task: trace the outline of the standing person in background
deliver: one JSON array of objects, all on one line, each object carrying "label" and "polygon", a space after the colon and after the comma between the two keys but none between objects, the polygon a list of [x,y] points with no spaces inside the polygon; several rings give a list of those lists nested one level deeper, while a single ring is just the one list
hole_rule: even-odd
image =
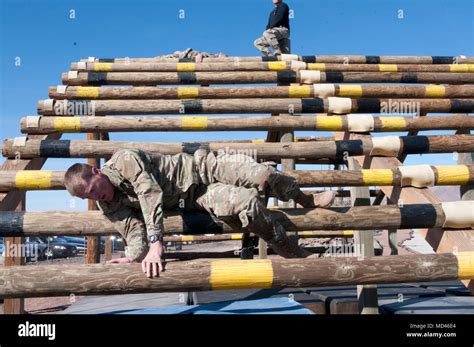
[{"label": "standing person in background", "polygon": [[290,54],[290,37],[289,14],[289,9],[288,5],[280,0],[273,0],[275,7],[270,14],[267,26],[261,37],[254,41],[254,46],[266,56],[271,56],[273,55],[269,48],[270,46],[274,51],[274,55],[280,55],[283,53]]}]

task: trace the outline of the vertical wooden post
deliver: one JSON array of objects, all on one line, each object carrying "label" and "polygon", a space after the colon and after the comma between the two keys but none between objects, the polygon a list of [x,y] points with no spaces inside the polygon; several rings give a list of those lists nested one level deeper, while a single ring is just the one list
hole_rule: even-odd
[{"label": "vertical wooden post", "polygon": [[[376,285],[358,285],[357,290],[359,313],[364,314],[378,314],[379,312],[378,308],[377,287]],[[373,230],[354,230],[354,241],[355,251],[357,252],[357,256],[374,256],[374,247]],[[352,206],[363,206],[370,205],[370,192],[369,187],[350,187]],[[361,167],[354,158],[350,157],[348,159],[348,166],[349,170],[360,170]]]},{"label": "vertical wooden post", "polygon": [[[460,192],[461,200],[474,200],[474,185],[461,185],[460,188]],[[474,162],[474,153],[458,153],[458,164],[461,165],[472,165]],[[471,130],[459,130],[455,132],[457,133],[455,134],[471,134]]]},{"label": "vertical wooden post", "polygon": [[[112,245],[112,241],[111,236],[105,236],[105,244],[104,257],[104,261],[107,261],[112,259],[112,252],[113,248]],[[101,141],[108,141],[110,140],[109,135],[109,133],[100,133],[99,136]]]},{"label": "vertical wooden post", "polygon": [[[25,265],[25,260],[23,252],[24,238],[22,237],[4,237],[4,254],[6,255],[4,259],[4,266]],[[4,299],[4,314],[24,314],[24,298],[15,298],[13,299]],[[23,196],[15,211],[25,211],[26,205],[26,192],[22,192]],[[10,251],[17,253],[12,255],[14,256],[9,256]]]},{"label": "vertical wooden post", "polygon": [[[100,236],[87,236],[87,257],[86,261],[88,264],[95,263],[100,263]],[[87,161],[89,165],[100,168],[100,159],[96,158],[89,158]],[[87,133],[87,140],[99,140],[101,136],[97,133]],[[93,211],[98,209],[96,204],[94,200],[88,200],[88,210]]]}]

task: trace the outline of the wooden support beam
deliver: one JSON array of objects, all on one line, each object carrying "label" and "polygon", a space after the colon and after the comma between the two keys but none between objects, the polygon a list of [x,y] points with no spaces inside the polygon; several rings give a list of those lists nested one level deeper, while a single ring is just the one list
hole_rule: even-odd
[{"label": "wooden support beam", "polygon": [[371,98],[474,98],[474,85],[421,86],[417,85],[387,85],[333,84],[323,90],[319,87],[310,85],[292,86],[224,86],[203,87],[193,86],[180,87],[162,86],[108,86],[104,87],[94,86],[83,87],[79,86],[73,86],[49,87],[48,94],[50,98],[59,100],[64,99],[78,100],[89,99],[192,99],[196,98],[204,99],[253,98],[300,98],[341,96],[354,98],[358,97]]},{"label": "wooden support beam", "polygon": [[[474,111],[474,98],[468,99],[425,99],[412,99],[358,98],[332,97],[330,98],[278,98],[216,99],[168,100],[152,99],[106,100],[58,100],[50,99],[38,101],[37,111],[39,115],[52,116],[89,116],[122,115],[161,114],[180,114],[184,115],[203,114],[253,114],[276,113],[288,113],[290,109],[293,114],[325,113],[336,114],[361,113],[404,114],[417,114],[421,112],[440,113],[469,113]],[[204,118],[199,122],[190,123],[189,128],[196,128],[203,127]]]},{"label": "wooden support beam", "polygon": [[[18,143],[14,140],[5,139],[3,143],[3,157],[13,157],[18,154],[25,158],[47,157],[56,158],[98,158],[110,156],[119,149],[141,149],[145,151],[158,152],[165,154],[176,154],[182,152],[192,153],[197,149],[204,146],[215,152],[230,151],[241,154],[255,154],[261,159],[269,160],[285,158],[304,158],[309,159],[332,158],[339,158],[345,156],[370,155],[374,147],[374,138],[364,137],[359,139],[335,141],[322,141],[303,143],[238,143],[224,142],[180,143],[158,142],[97,141],[67,140],[43,140],[29,139],[24,143]],[[474,151],[474,135],[434,135],[432,136],[406,136],[377,138],[379,149],[386,150],[381,147],[390,144],[390,154],[396,155],[402,152],[410,154],[433,153],[444,153],[457,152],[461,153]]]},{"label": "wooden support beam", "polygon": [[[406,204],[401,207],[395,206],[365,206],[341,207],[326,209],[317,208],[313,209],[300,208],[294,209],[270,209],[273,218],[282,224],[287,231],[317,230],[367,230],[393,228],[401,229],[420,228],[438,228],[443,226],[447,220],[442,204]],[[48,212],[0,212],[0,236],[6,236],[78,235],[115,234],[117,231],[101,212],[72,212],[50,211]],[[196,224],[200,217],[177,211],[166,211],[164,222],[165,232],[170,233],[179,232],[192,233],[192,229],[202,230],[201,226]],[[469,201],[450,202],[458,209],[472,208]],[[466,222],[474,227],[474,220]],[[456,236],[458,231],[452,230]]]},{"label": "wooden support beam", "polygon": [[[417,130],[421,131],[434,130],[474,130],[474,117],[465,115],[454,116],[406,117],[376,116],[355,114],[348,116],[304,116],[282,117],[278,118],[265,116],[236,116],[228,117],[214,116],[210,117],[204,116],[126,116],[118,117],[114,116],[92,117],[87,116],[81,117],[40,117],[34,116],[24,117],[19,121],[22,133],[36,134],[59,133],[65,132],[69,133],[110,132],[137,132],[160,131],[293,131],[301,130],[312,131],[350,131],[357,132],[356,124],[358,120],[371,123],[371,132],[389,132]],[[363,128],[359,132],[365,132]]]},{"label": "wooden support beam", "polygon": [[221,72],[84,72],[70,71],[62,74],[62,81],[64,85],[83,86],[112,85],[129,85],[144,86],[186,84],[253,84],[276,83],[300,83],[304,84],[323,83],[371,83],[406,83],[423,84],[427,83],[470,84],[474,83],[474,74],[470,73],[424,72],[325,72],[306,70],[299,71],[260,71],[244,72],[240,71],[232,72],[227,71]]},{"label": "wooden support beam", "polygon": [[316,259],[204,260],[169,263],[158,278],[148,279],[141,270],[141,264],[87,265],[40,265],[32,267],[4,267],[0,269],[0,297],[26,297],[78,295],[104,295],[155,292],[197,291],[255,288],[316,287],[361,284],[404,283],[465,279],[474,276],[474,252],[454,254],[407,255],[376,257],[331,257]]}]

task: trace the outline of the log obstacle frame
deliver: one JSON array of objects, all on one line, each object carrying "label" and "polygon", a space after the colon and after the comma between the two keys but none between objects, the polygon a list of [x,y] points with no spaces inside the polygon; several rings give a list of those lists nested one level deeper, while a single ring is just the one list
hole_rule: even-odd
[{"label": "log obstacle frame", "polygon": [[[38,171],[48,157],[108,158],[116,148],[138,146],[134,143],[103,142],[112,131],[269,131],[266,142],[217,142],[207,144],[213,149],[225,146],[256,149],[262,158],[275,159],[290,169],[296,160],[334,160],[335,168],[340,169],[338,157],[348,152],[358,169],[346,171],[324,172],[289,171],[302,186],[315,187],[351,186],[366,189],[350,195],[355,199],[368,195],[368,186],[380,186],[374,205],[385,196],[392,206],[357,206],[347,209],[313,210],[293,209],[271,210],[289,230],[306,233],[299,236],[354,237],[356,242],[367,245],[363,237],[377,227],[383,229],[417,228],[439,254],[429,255],[292,260],[205,261],[171,264],[161,279],[147,280],[135,267],[95,265],[71,266],[67,274],[61,267],[35,266],[37,273],[26,267],[17,266],[0,269],[0,297],[5,297],[11,314],[23,311],[20,298],[30,296],[167,291],[176,290],[180,274],[190,275],[191,280],[183,284],[190,290],[282,287],[354,284],[367,286],[376,284],[459,279],[474,293],[474,234],[472,222],[466,215],[453,217],[453,210],[473,207],[467,200],[450,209],[441,203],[428,188],[434,185],[459,185],[472,190],[474,175],[472,162],[454,166],[422,166],[412,168],[402,165],[407,155],[417,153],[474,152],[474,142],[470,133],[474,126],[473,118],[465,114],[474,111],[474,58],[456,57],[439,57],[309,56],[283,55],[278,58],[243,57],[205,58],[203,63],[170,59],[140,58],[106,60],[91,58],[72,64],[71,71],[62,75],[65,86],[49,87],[49,100],[40,100],[37,115],[21,119],[21,130],[29,139],[6,140],[2,149],[7,160],[0,169],[0,233],[10,241],[21,242],[22,236],[63,234],[82,235],[112,234],[116,232],[98,212],[89,212],[81,217],[83,225],[67,232],[64,222],[34,228],[34,220],[47,220],[39,213],[13,211],[23,199],[25,190],[63,189],[62,172]],[[166,241],[179,242],[242,239],[242,235],[224,225],[220,236],[189,235],[180,214],[172,214],[165,219],[171,233],[166,236]],[[387,116],[380,105],[389,102],[413,102],[419,106],[415,117],[405,115]],[[294,141],[294,130],[333,131],[335,141]],[[68,106],[82,103],[93,109],[93,115],[57,114],[56,105]],[[409,134],[396,141],[392,136],[383,147],[367,133],[373,132],[405,132]],[[193,151],[199,143],[155,145],[170,152]],[[274,117],[233,117],[205,116],[211,113],[274,113]],[[61,140],[61,135],[68,132],[89,133],[88,142]],[[458,130],[455,136],[422,136],[417,133],[424,130]],[[44,282],[33,287],[24,284],[31,279],[38,280],[38,274],[49,274],[58,280]],[[180,117],[118,117],[118,115],[141,114],[180,114]],[[219,86],[230,83],[278,83],[278,86]],[[450,116],[425,117],[427,113],[450,113]],[[410,85],[372,85],[367,83],[402,83]],[[187,86],[171,87],[166,84],[183,84]],[[325,268],[320,277],[312,275]],[[185,233],[175,237],[171,231]],[[236,60],[242,63],[234,69]],[[398,206],[401,200],[408,205]]]}]

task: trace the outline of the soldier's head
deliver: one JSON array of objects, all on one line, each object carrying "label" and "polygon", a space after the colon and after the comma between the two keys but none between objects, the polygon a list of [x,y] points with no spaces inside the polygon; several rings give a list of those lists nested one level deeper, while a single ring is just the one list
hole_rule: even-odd
[{"label": "soldier's head", "polygon": [[282,1],[280,0],[273,0],[273,2],[276,6],[277,5]]},{"label": "soldier's head", "polygon": [[100,200],[111,201],[114,195],[114,187],[107,176],[99,169],[87,164],[76,163],[67,170],[64,177],[64,183],[66,188],[71,195],[76,196],[82,199]]}]

